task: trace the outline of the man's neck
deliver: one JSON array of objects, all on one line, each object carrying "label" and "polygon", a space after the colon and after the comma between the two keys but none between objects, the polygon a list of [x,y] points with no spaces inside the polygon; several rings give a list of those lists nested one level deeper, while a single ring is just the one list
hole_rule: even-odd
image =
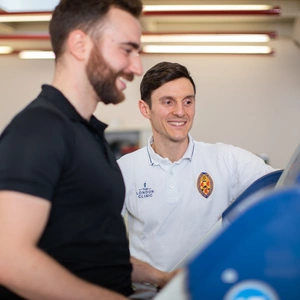
[{"label": "man's neck", "polygon": [[182,158],[188,147],[189,142],[189,138],[187,136],[185,140],[179,141],[174,141],[161,139],[157,137],[153,136],[153,142],[151,145],[155,153],[159,155],[164,158],[168,158],[171,162],[173,162],[177,161]]},{"label": "man's neck", "polygon": [[81,78],[75,77],[77,76],[73,74],[69,74],[65,69],[63,72],[55,72],[54,78],[51,84],[56,88],[61,92],[62,92],[69,102],[73,105],[76,110],[84,119],[89,120],[94,112],[98,103],[96,95],[90,84],[86,83],[87,78]]}]

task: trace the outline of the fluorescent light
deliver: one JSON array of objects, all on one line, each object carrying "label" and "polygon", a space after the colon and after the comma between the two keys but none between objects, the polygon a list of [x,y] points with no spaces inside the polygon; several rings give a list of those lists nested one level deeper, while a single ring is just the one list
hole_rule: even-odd
[{"label": "fluorescent light", "polygon": [[0,46],[0,54],[8,54],[12,52],[13,50],[13,48],[9,46]]},{"label": "fluorescent light", "polygon": [[55,59],[55,56],[53,52],[51,51],[21,51],[19,54],[19,58],[24,59]]},{"label": "fluorescent light", "polygon": [[9,22],[47,22],[51,20],[51,15],[50,13],[42,14],[15,14],[11,13],[13,14],[1,14],[0,17],[0,22],[4,22],[2,23]]},{"label": "fluorescent light", "polygon": [[[143,12],[147,13],[164,12],[189,12],[195,11],[210,12],[218,12],[222,11],[224,12],[253,11],[270,11],[276,8],[277,10],[280,8],[267,5],[143,5]],[[0,22],[47,22],[51,20],[52,12],[45,12],[29,13],[23,12],[25,13],[0,13]]]},{"label": "fluorescent light", "polygon": [[270,37],[266,34],[160,34],[158,35],[152,34],[150,35],[143,35],[141,39],[142,43],[157,43],[180,42],[252,42],[259,42],[257,43],[264,42],[270,42]]},{"label": "fluorescent light", "polygon": [[168,45],[170,46],[164,45],[147,45],[143,47],[143,52],[148,53],[168,53],[197,54],[254,54],[272,54],[272,49],[267,46],[184,46]]},{"label": "fluorescent light", "polygon": [[143,8],[143,12],[168,11],[220,11],[253,11],[257,10],[259,11],[268,10],[272,8],[271,6],[267,5],[144,5]]}]

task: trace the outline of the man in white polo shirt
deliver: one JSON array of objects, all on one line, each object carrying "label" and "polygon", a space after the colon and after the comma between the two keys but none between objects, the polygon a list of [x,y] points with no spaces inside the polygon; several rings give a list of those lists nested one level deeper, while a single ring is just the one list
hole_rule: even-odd
[{"label": "man in white polo shirt", "polygon": [[123,213],[128,212],[128,225],[131,256],[164,272],[169,272],[217,222],[221,217],[222,213],[239,194],[258,178],[275,170],[255,155],[243,149],[221,143],[211,144],[194,141],[189,132],[192,126],[195,113],[195,101],[196,87],[187,69],[180,64],[167,62],[163,62],[156,65],[146,72],[140,85],[141,97],[139,108],[143,116],[151,122],[153,136],[149,140],[147,146],[120,158],[118,162],[124,177],[126,188],[126,196]]}]

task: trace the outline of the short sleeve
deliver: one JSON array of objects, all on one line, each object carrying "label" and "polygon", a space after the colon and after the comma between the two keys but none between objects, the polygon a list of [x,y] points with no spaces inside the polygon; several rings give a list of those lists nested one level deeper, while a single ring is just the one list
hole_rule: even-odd
[{"label": "short sleeve", "polygon": [[233,176],[236,179],[232,181],[236,183],[236,187],[234,190],[234,199],[239,195],[249,186],[255,181],[259,178],[271,172],[276,170],[264,162],[261,158],[250,152],[246,150],[242,149],[238,147],[232,147],[233,160],[235,161],[235,166]]},{"label": "short sleeve", "polygon": [[26,193],[46,199],[51,200],[60,175],[69,154],[67,145],[69,139],[66,128],[66,120],[57,113],[46,108],[33,107],[25,110],[15,117],[2,134],[0,138],[0,190],[11,190]]}]

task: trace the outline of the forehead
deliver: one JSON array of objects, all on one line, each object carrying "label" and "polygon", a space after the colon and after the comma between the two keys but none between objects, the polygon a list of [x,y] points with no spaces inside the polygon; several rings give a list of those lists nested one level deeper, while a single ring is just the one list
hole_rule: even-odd
[{"label": "forehead", "polygon": [[132,43],[137,44],[140,49],[141,27],[139,20],[127,12],[118,8],[111,8],[108,13],[104,23],[100,30],[103,32],[103,36],[108,38],[112,41],[123,43]]},{"label": "forehead", "polygon": [[170,96],[168,97],[176,98],[178,97],[183,98],[189,96],[195,96],[194,88],[192,84],[188,78],[182,77],[183,78],[176,79],[168,82],[164,84],[157,89],[153,91],[152,96],[154,98],[158,98],[165,97]]}]

